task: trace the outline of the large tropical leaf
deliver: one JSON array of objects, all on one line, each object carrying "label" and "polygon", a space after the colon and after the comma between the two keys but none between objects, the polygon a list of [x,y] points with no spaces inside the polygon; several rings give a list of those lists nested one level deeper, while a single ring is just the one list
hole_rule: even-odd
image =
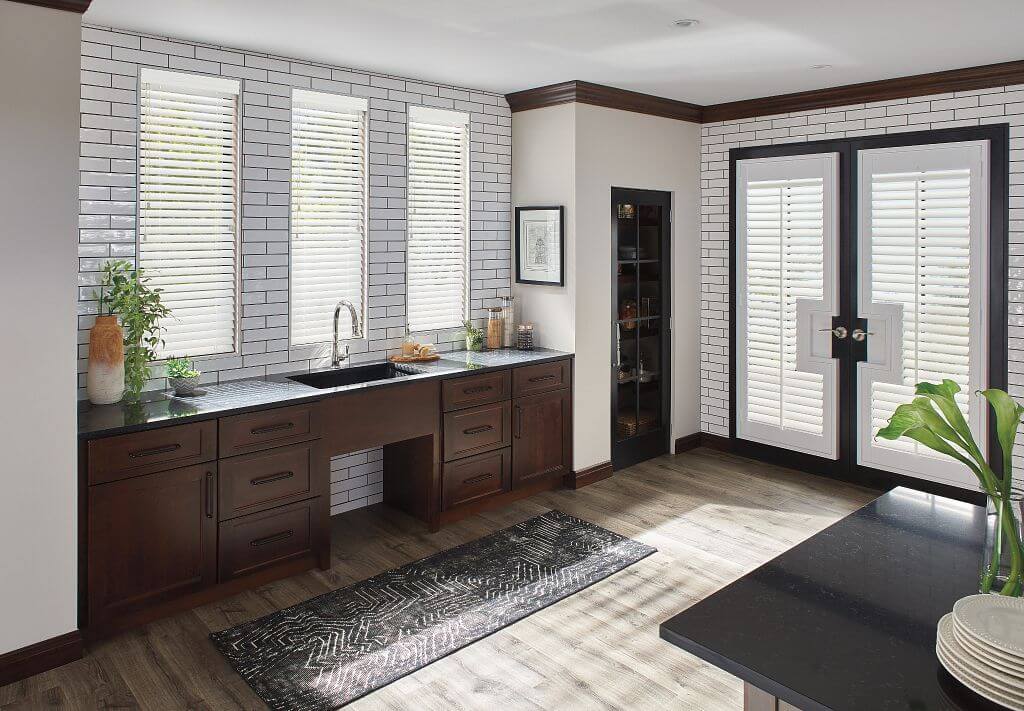
[{"label": "large tropical leaf", "polygon": [[988,389],[980,393],[986,398],[993,410],[995,415],[997,437],[1003,457],[1003,473],[1002,488],[1004,495],[1009,495],[1012,478],[1012,452],[1019,424],[1024,413],[1024,407],[1018,404],[1004,391],[997,389]]}]

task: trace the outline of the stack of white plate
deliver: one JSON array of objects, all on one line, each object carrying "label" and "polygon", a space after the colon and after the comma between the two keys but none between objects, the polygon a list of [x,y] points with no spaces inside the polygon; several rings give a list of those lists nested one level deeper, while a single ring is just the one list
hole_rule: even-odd
[{"label": "stack of white plate", "polygon": [[978,694],[994,702],[1018,711],[1024,711],[1024,599],[1003,597],[998,595],[974,595],[959,600],[954,606],[953,611],[942,618],[938,626],[936,649],[939,660],[951,675]]}]

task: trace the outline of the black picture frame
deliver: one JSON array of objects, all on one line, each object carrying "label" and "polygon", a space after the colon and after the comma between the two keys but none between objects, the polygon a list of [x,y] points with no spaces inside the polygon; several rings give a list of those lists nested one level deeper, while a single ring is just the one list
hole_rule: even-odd
[{"label": "black picture frame", "polygon": [[[515,279],[516,283],[565,287],[565,233],[564,206],[557,206],[524,206],[515,208]],[[520,228],[521,222],[521,216],[522,212],[543,211],[557,211],[558,213],[559,264],[557,281],[532,280],[523,278],[521,271],[521,258],[522,252],[521,241],[522,237]]]}]

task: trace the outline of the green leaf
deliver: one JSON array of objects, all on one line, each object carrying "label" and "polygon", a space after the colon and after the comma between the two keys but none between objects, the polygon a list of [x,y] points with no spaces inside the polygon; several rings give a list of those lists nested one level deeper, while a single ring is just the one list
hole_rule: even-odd
[{"label": "green leaf", "polygon": [[1003,475],[1002,486],[1004,495],[1009,495],[1009,486],[1012,480],[1012,451],[1024,408],[1018,404],[1004,391],[997,389],[988,389],[981,392],[992,408],[995,415],[997,439],[999,443],[1003,458]]}]

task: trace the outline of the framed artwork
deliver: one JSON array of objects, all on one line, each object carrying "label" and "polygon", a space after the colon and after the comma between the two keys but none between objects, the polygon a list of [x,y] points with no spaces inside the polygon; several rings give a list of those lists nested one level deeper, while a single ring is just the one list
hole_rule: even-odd
[{"label": "framed artwork", "polygon": [[542,206],[540,207],[515,207],[516,228],[515,235],[516,283],[564,286],[564,206]]}]

